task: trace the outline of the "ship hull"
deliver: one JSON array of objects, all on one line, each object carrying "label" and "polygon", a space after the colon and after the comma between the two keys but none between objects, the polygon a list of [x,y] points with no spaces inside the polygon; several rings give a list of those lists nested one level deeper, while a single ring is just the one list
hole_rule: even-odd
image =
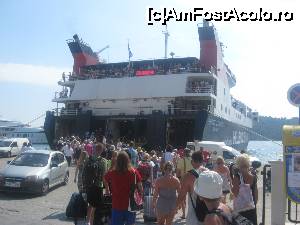
[{"label": "ship hull", "polygon": [[177,148],[181,147],[185,147],[187,142],[196,140],[211,141],[221,141],[239,150],[246,150],[248,143],[250,134],[246,128],[215,116],[205,111],[201,111],[190,113],[182,113],[166,115],[159,111],[154,112],[150,115],[135,115],[97,116],[93,116],[91,111],[74,115],[60,115],[58,116],[51,112],[47,113],[44,127],[47,138],[51,148],[54,148],[53,142],[61,137],[76,135],[84,138],[87,134],[104,135],[110,140],[116,140],[120,138],[125,142],[133,140],[140,145],[148,149],[154,149],[163,150],[168,143]]}]

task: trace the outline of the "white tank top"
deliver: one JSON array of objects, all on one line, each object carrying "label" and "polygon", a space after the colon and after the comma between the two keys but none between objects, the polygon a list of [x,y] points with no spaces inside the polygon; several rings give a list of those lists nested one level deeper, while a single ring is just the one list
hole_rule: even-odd
[{"label": "white tank top", "polygon": [[[198,221],[197,217],[195,213],[195,208],[194,210],[193,206],[191,202],[191,199],[189,195],[189,192],[188,194],[188,210],[186,218],[186,224],[189,225],[204,225],[204,223],[199,221]],[[191,194],[193,201],[194,205],[196,202],[196,195],[194,192]]]},{"label": "white tank top", "polygon": [[[189,225],[204,225],[204,222],[200,222],[197,218],[195,211],[191,202],[190,194],[188,192],[188,210],[186,220],[186,224]],[[193,191],[191,195],[194,205],[196,204],[196,198],[197,196],[194,191]],[[197,170],[198,174],[206,170],[207,169],[201,170],[199,169]]]}]

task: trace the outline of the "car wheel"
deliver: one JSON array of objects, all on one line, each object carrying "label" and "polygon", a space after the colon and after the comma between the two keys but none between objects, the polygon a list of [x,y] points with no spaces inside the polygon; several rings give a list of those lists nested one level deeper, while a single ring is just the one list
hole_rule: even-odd
[{"label": "car wheel", "polygon": [[46,194],[49,190],[49,181],[48,180],[44,180],[44,181],[41,187],[41,194]]},{"label": "car wheel", "polygon": [[66,185],[68,184],[69,180],[69,173],[66,173],[64,179],[63,184]]}]

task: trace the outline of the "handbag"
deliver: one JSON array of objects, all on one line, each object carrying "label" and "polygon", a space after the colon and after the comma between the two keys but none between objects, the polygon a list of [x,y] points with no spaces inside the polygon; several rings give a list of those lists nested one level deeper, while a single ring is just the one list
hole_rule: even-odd
[{"label": "handbag", "polygon": [[128,211],[138,211],[142,209],[143,207],[143,199],[142,195],[138,189],[136,179],[136,173],[134,170],[134,184],[132,184],[130,188],[129,203]]},{"label": "handbag", "polygon": [[237,197],[233,199],[233,206],[234,212],[238,212],[237,213],[250,210],[253,209],[255,209],[255,206],[252,194],[252,190],[251,189],[250,184],[245,184],[241,174],[239,174],[240,180],[239,193]]}]

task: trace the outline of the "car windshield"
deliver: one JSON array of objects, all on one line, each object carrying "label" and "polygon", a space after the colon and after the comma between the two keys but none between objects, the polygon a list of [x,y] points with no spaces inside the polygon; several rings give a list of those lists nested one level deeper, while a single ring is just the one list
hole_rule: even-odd
[{"label": "car windshield", "polygon": [[10,141],[0,141],[0,147],[9,147],[11,143]]},{"label": "car windshield", "polygon": [[12,161],[10,165],[21,166],[38,167],[43,167],[47,165],[48,164],[49,154],[31,153],[26,153],[19,155],[17,158]]},{"label": "car windshield", "polygon": [[237,157],[238,156],[242,154],[238,151],[234,149],[232,149],[232,153]]}]

